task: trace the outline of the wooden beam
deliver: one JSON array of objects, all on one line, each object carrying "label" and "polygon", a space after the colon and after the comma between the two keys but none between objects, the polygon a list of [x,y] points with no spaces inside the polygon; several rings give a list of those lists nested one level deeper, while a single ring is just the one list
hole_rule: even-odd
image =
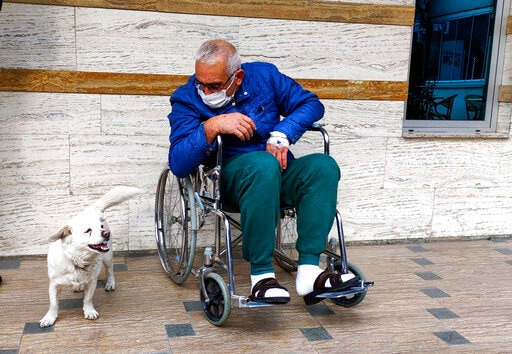
[{"label": "wooden beam", "polygon": [[[43,92],[69,93],[108,94],[135,95],[160,95],[165,96],[169,95],[179,86],[187,82],[188,76],[184,75],[144,74],[96,72],[84,72],[49,70],[33,69],[16,69],[0,68],[0,91]],[[408,82],[367,81],[307,79],[297,79],[305,88],[317,94],[323,99],[389,100],[402,101],[407,99]]]},{"label": "wooden beam", "polygon": [[351,23],[359,23],[389,25],[403,25],[410,26],[414,23],[415,11],[415,6],[409,6],[386,5],[374,4],[368,4],[348,3],[317,0],[312,0],[311,9],[311,20],[320,21]]},{"label": "wooden beam", "polygon": [[499,101],[501,102],[512,103],[512,85],[501,85],[499,88],[498,102]]},{"label": "wooden beam", "polygon": [[397,5],[363,4],[359,3],[322,0],[239,0],[235,2],[228,0],[123,0],[5,0],[5,2],[16,3],[102,8],[191,14],[273,19],[359,23],[386,25],[398,25],[411,26],[414,21],[415,6]]}]

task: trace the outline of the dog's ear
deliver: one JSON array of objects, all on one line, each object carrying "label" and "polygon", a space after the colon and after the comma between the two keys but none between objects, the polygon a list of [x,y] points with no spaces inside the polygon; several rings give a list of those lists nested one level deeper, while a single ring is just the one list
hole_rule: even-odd
[{"label": "dog's ear", "polygon": [[49,241],[55,241],[59,239],[61,239],[71,234],[72,232],[71,227],[69,226],[65,226],[54,235],[49,238]]}]

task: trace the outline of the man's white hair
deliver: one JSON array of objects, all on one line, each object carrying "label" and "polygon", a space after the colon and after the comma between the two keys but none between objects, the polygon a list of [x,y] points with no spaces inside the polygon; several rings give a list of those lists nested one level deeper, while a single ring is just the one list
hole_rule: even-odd
[{"label": "man's white hair", "polygon": [[237,70],[241,68],[241,59],[239,54],[235,47],[230,43],[224,40],[218,39],[214,39],[204,42],[198,49],[195,56],[195,60],[207,64],[214,64],[220,61],[225,61],[227,68],[227,75],[230,76]]}]

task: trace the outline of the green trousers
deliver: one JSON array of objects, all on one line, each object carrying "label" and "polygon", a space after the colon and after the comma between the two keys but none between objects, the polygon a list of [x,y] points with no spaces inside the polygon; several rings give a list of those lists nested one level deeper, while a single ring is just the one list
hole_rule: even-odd
[{"label": "green trousers", "polygon": [[318,265],[320,254],[325,250],[327,239],[335,217],[336,210],[338,183],[340,176],[340,170],[334,159],[328,155],[319,153],[304,156],[289,162],[286,170],[282,171],[276,158],[267,152],[259,151],[239,155],[231,158],[222,165],[221,192],[223,202],[240,210],[243,239],[242,251],[244,259],[251,263],[251,275],[258,275],[273,271],[272,254],[275,247],[276,229],[279,218],[281,205],[293,205],[296,210],[298,239],[296,245],[299,256],[299,264],[313,264]]}]

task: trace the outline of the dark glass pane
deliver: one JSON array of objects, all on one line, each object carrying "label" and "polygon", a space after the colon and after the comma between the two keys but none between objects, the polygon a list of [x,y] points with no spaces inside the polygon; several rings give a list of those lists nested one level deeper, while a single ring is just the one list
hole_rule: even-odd
[{"label": "dark glass pane", "polygon": [[[411,64],[406,119],[484,120],[484,105],[486,96],[488,64],[491,54],[492,7],[484,8],[478,7],[472,8],[474,2],[462,3],[456,0],[430,2],[417,0],[411,59]],[[431,8],[432,3],[437,7]]]}]

